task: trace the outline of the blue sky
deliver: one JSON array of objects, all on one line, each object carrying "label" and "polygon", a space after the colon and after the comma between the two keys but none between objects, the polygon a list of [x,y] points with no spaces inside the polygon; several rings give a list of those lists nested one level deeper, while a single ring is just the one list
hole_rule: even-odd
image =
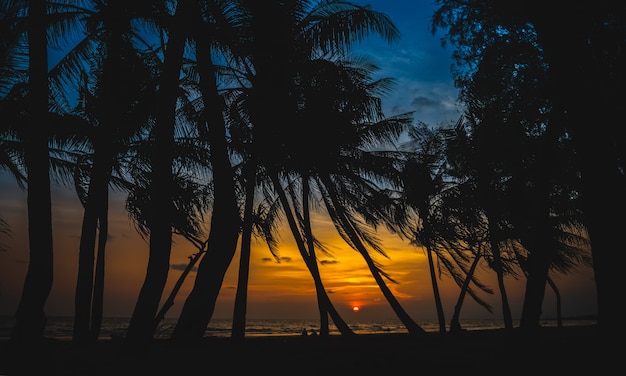
[{"label": "blue sky", "polygon": [[430,21],[436,7],[431,0],[354,0],[356,4],[371,5],[372,9],[387,14],[401,32],[401,39],[391,45],[374,35],[353,49],[352,54],[368,56],[371,61],[380,68],[380,76],[396,79],[395,89],[383,101],[385,113],[390,116],[414,110],[415,119],[433,126],[443,123],[455,122],[462,113],[457,103],[458,91],[454,86],[450,68],[452,64],[452,48],[448,46],[444,48],[441,43],[442,32],[433,35],[430,30]]}]

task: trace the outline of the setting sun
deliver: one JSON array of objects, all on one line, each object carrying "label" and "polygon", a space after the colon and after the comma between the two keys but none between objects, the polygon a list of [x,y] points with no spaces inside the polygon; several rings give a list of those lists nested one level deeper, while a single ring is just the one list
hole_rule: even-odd
[{"label": "setting sun", "polygon": [[358,306],[353,306],[352,309],[353,312],[358,312],[360,311],[360,307]]}]

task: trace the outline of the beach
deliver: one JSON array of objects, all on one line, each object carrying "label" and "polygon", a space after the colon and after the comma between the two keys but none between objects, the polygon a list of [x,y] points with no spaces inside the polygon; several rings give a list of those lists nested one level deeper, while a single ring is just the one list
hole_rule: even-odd
[{"label": "beach", "polygon": [[386,375],[417,374],[421,371],[460,372],[471,374],[517,374],[553,371],[563,376],[564,372],[591,372],[595,375],[614,373],[613,360],[618,348],[601,340],[596,326],[572,326],[560,328],[543,328],[531,336],[514,331],[507,334],[503,329],[467,331],[458,336],[429,333],[423,336],[413,337],[407,334],[376,334],[347,337],[335,336],[324,338],[317,336],[259,336],[237,341],[227,338],[208,337],[194,346],[178,347],[166,340],[156,340],[148,353],[142,356],[128,356],[122,350],[122,343],[114,340],[99,340],[91,349],[83,349],[80,355],[71,349],[71,341],[52,339],[43,341],[37,349],[20,355],[10,350],[6,341],[2,342],[2,354],[0,358],[0,375],[207,375],[211,374],[306,375]]}]

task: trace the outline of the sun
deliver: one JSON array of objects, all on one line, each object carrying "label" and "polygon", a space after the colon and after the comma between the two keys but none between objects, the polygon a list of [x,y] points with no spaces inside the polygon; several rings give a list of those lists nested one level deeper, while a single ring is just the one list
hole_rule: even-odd
[{"label": "sun", "polygon": [[352,309],[353,312],[358,312],[360,311],[360,307],[358,306],[353,306]]}]

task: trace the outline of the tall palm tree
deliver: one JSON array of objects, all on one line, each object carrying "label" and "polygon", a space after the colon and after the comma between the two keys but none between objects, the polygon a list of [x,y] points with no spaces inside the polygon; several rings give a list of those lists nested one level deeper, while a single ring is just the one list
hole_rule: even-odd
[{"label": "tall palm tree", "polygon": [[399,180],[392,165],[398,162],[393,153],[377,152],[367,152],[371,148],[392,144],[407,127],[411,119],[409,115],[384,118],[377,95],[384,94],[391,86],[391,80],[372,80],[371,76],[376,68],[363,62],[313,60],[309,68],[298,72],[299,89],[295,91],[299,110],[294,112],[294,122],[316,127],[321,131],[310,137],[324,137],[324,141],[304,144],[286,141],[282,147],[287,156],[282,158],[281,169],[284,173],[301,176],[303,187],[308,187],[309,179],[317,186],[328,213],[346,242],[363,256],[381,290],[395,311],[412,333],[420,333],[421,329],[404,311],[384,282],[380,267],[371,259],[365,244],[384,254],[374,238],[358,224],[354,215],[348,213],[355,210],[372,224],[384,223],[393,229],[393,219],[387,218],[390,212],[382,209],[381,202],[390,201],[381,186],[397,184]]},{"label": "tall palm tree", "polygon": [[[104,279],[104,261],[107,232],[108,193],[114,171],[120,169],[117,159],[123,155],[129,142],[137,138],[154,107],[154,57],[148,53],[140,55],[132,44],[139,32],[130,27],[131,19],[147,12],[134,6],[131,10],[120,3],[109,3],[102,6],[86,20],[87,37],[67,54],[68,61],[62,59],[59,65],[58,74],[62,74],[81,61],[73,61],[75,57],[91,53],[93,71],[89,72],[96,88],[91,94],[89,86],[80,90],[79,110],[91,120],[90,146],[93,151],[88,174],[84,183],[87,187],[84,193],[79,191],[84,207],[79,256],[79,269],[76,289],[73,342],[80,348],[87,343],[97,340],[102,318]],[[128,20],[124,23],[119,21],[123,18]],[[94,259],[97,245],[97,259]],[[90,81],[88,76],[84,81]]]},{"label": "tall palm tree", "polygon": [[29,114],[27,125],[28,129],[25,150],[25,161],[27,173],[27,192],[29,247],[29,264],[20,301],[15,314],[15,323],[11,335],[11,342],[20,345],[26,345],[34,343],[42,339],[46,321],[44,308],[53,283],[53,256],[52,215],[49,168],[48,133],[48,90],[47,18],[47,1],[27,1],[28,14],[27,25],[29,60],[28,71],[29,78],[28,82]]},{"label": "tall palm tree", "polygon": [[452,206],[464,208],[463,212],[469,210],[480,215],[479,221],[469,221],[478,225],[486,221],[488,242],[488,254],[491,258],[491,267],[495,270],[501,301],[503,319],[505,328],[509,333],[513,328],[513,320],[504,281],[505,274],[510,274],[514,275],[506,256],[506,249],[504,245],[507,239],[510,227],[504,219],[506,205],[504,201],[502,182],[506,180],[501,177],[505,174],[500,159],[494,160],[490,155],[489,148],[485,144],[491,137],[475,137],[471,131],[483,121],[480,111],[479,101],[468,100],[466,114],[457,123],[447,140],[447,157],[450,168],[448,173],[460,182],[457,186],[460,190],[458,197],[463,197],[462,203]]},{"label": "tall palm tree", "polygon": [[[454,127],[446,126],[431,128],[424,124],[411,128],[410,140],[401,146],[411,152],[403,168],[404,194],[407,204],[415,213],[415,219],[412,244],[426,248],[438,315],[440,333],[444,334],[446,330],[444,314],[436,280],[439,275],[448,274],[460,288],[460,293],[451,323],[450,332],[460,329],[458,321],[464,297],[468,293],[479,304],[491,312],[491,307],[476,294],[470,283],[487,293],[492,293],[491,289],[481,283],[473,272],[483,257],[487,259],[485,250],[489,248],[487,243],[488,235],[484,210],[477,203],[475,197],[476,193],[472,180],[458,174],[460,164],[458,150],[460,145],[464,145],[462,135],[458,133],[459,121]],[[437,262],[435,266],[434,260],[436,256]]]},{"label": "tall palm tree", "polygon": [[150,177],[148,183],[150,201],[147,210],[147,225],[149,229],[149,258],[145,278],[132,314],[126,336],[127,347],[133,351],[146,351],[153,339],[155,319],[168,274],[172,240],[172,227],[171,222],[174,215],[173,198],[173,171],[175,118],[179,93],[179,80],[186,42],[191,33],[188,22],[193,18],[190,0],[178,2],[167,33],[167,45],[165,49],[163,67],[160,78],[155,121],[151,136],[152,144]]},{"label": "tall palm tree", "polygon": [[[313,238],[310,228],[310,220],[308,214],[304,216],[308,218],[307,221],[303,216],[294,214],[295,210],[293,209],[277,175],[272,178],[273,185],[272,186],[278,196],[292,234],[302,257],[314,281],[320,316],[320,336],[329,336],[329,327],[328,316],[330,315],[339,331],[343,335],[350,335],[354,334],[336,310],[329,298],[322,281],[314,251],[314,246],[317,242]],[[292,201],[295,207],[298,201],[292,195]],[[308,212],[308,204],[306,200],[307,206],[303,207],[304,213]],[[297,221],[296,216],[299,217]]]},{"label": "tall palm tree", "polygon": [[[208,241],[208,248],[199,265],[193,288],[185,302],[178,321],[172,334],[172,338],[177,341],[193,341],[203,336],[205,330],[212,317],[225,274],[234,256],[241,226],[236,190],[234,171],[231,165],[229,151],[227,147],[227,134],[224,116],[225,106],[218,90],[218,81],[212,56],[212,43],[216,40],[215,35],[219,27],[206,22],[198,4],[192,3],[192,35],[195,41],[195,52],[198,64],[199,84],[203,106],[203,115],[200,125],[201,129],[200,134],[204,136],[210,145],[210,160],[214,197],[211,218],[211,228]],[[217,3],[210,7],[209,19],[222,19],[227,8],[220,8]]]},{"label": "tall palm tree", "polygon": [[406,182],[405,192],[408,204],[417,211],[418,218],[415,227],[413,244],[424,247],[427,257],[439,326],[439,334],[445,334],[446,328],[444,313],[437,279],[439,274],[436,270],[434,255],[437,251],[436,231],[440,230],[438,223],[438,207],[436,203],[444,189],[444,183],[441,178],[441,172],[436,170],[439,166],[431,161],[416,161],[408,160],[403,171]]},{"label": "tall palm tree", "polygon": [[[305,153],[294,153],[297,144],[302,145],[295,134],[300,134],[295,124],[305,124],[297,121],[298,103],[307,98],[289,94],[288,88],[297,87],[301,79],[311,79],[301,74],[303,69],[310,69],[310,62],[321,57],[344,53],[353,41],[357,41],[370,32],[377,32],[391,42],[398,37],[397,29],[384,14],[351,3],[336,1],[302,1],[288,2],[274,1],[262,3],[251,1],[242,1],[249,18],[248,24],[250,37],[249,54],[254,74],[250,79],[251,87],[247,94],[246,104],[250,115],[252,139],[252,148],[250,152],[255,163],[267,169],[274,179],[278,178],[278,171],[285,171],[287,176],[291,167],[275,168],[277,163],[283,164],[288,158],[298,157],[298,164]],[[314,274],[317,267],[315,260],[306,261],[311,257],[313,250],[311,246],[307,249],[306,243],[312,244],[310,237],[301,239],[300,249],[307,265]],[[314,275],[315,282],[318,287],[318,301],[322,307],[325,300],[321,281]],[[299,239],[305,232],[306,227],[301,230],[294,221],[291,233]],[[277,193],[283,191],[279,181],[275,180],[273,186]],[[292,213],[291,209],[284,207],[285,214]],[[273,19],[266,18],[265,14],[273,14]],[[322,308],[322,323],[326,314]],[[320,146],[324,143],[313,143]]]},{"label": "tall palm tree", "polygon": [[[81,172],[75,176],[77,193],[84,206],[84,212],[79,251],[79,268],[76,289],[73,341],[80,349],[86,342],[97,340],[102,318],[104,279],[104,260],[107,232],[108,191],[118,156],[125,151],[122,144],[137,136],[138,127],[145,123],[146,111],[150,111],[154,101],[148,97],[154,90],[148,81],[150,70],[154,68],[154,56],[149,54],[139,57],[133,42],[142,41],[139,31],[131,26],[131,20],[157,15],[155,4],[141,3],[124,4],[115,1],[78,3],[74,1],[59,1],[56,5],[56,19],[63,26],[70,44],[65,54],[49,73],[56,101],[71,102],[63,97],[79,93],[79,100],[75,112],[89,123],[77,131],[88,137],[87,147],[91,153],[90,157],[81,156],[82,161],[88,161],[88,173]],[[97,242],[98,258],[94,258]]]},{"label": "tall palm tree", "polygon": [[[51,147],[55,147],[55,154],[62,156],[72,155],[67,150],[57,149],[67,147],[67,141],[75,137],[76,126],[85,125],[77,116],[70,116],[67,112],[70,105],[55,85],[55,67],[49,70],[46,63],[47,78],[51,85],[49,107],[45,106],[47,111],[54,111],[47,115],[47,126],[40,133],[45,133],[46,141]],[[2,90],[7,96],[3,101],[8,104],[10,100],[18,107],[12,109],[3,107],[3,118],[8,120],[7,125],[16,125],[18,120],[15,115],[19,106],[20,97],[27,91],[18,84],[13,85],[19,78],[14,67],[19,67],[19,60],[15,55],[21,52],[21,46],[9,43],[12,38],[8,38],[3,44],[2,61],[3,74],[2,85]],[[50,8],[54,17],[49,17],[56,22],[47,26],[51,43],[62,44],[68,37],[64,32],[67,20],[64,3],[55,3],[55,8]],[[3,155],[6,159],[5,164],[23,157],[14,154],[19,150],[15,146],[22,140],[27,143],[26,136],[33,130],[17,127],[12,130],[3,129],[3,134],[8,136],[3,142]],[[10,6],[2,11],[7,18],[2,26],[11,26],[5,35],[17,36],[20,29],[19,25],[20,11],[16,12],[12,6],[24,6],[24,2],[3,2],[3,6]],[[64,160],[49,157],[50,167],[63,180],[72,175],[67,173],[75,167],[68,164],[70,160]],[[15,166],[6,165],[21,186],[22,174],[19,168]],[[24,108],[22,113],[29,113],[28,109]],[[15,64],[11,69],[11,64]],[[46,84],[46,93],[48,88]],[[7,94],[6,90],[10,90]]]},{"label": "tall palm tree", "polygon": [[329,191],[324,194],[325,205],[339,233],[350,246],[361,254],[381,291],[400,321],[403,323],[411,335],[423,335],[425,332],[410,316],[403,308],[385,282],[384,277],[394,282],[388,274],[383,272],[379,264],[375,262],[365,244],[367,244],[375,250],[383,254],[385,254],[380,246],[376,244],[377,240],[360,226],[348,213],[348,207],[339,200],[341,196],[336,188],[336,184],[327,174],[320,176],[320,184]]},{"label": "tall palm tree", "polygon": [[[315,53],[341,50],[355,40],[360,40],[368,31],[375,31],[390,39],[397,37],[397,30],[384,15],[356,5],[339,1],[317,2],[300,1],[289,3],[274,1],[262,3],[245,0],[233,2],[233,7],[229,10],[234,10],[241,16],[234,18],[236,25],[244,26],[245,33],[239,35],[237,43],[239,56],[248,57],[253,67],[253,76],[250,80],[251,86],[248,102],[252,127],[252,134],[254,163],[264,165],[265,155],[262,160],[256,159],[265,154],[275,157],[272,137],[266,138],[269,134],[259,130],[266,129],[273,133],[268,127],[285,124],[273,118],[275,114],[287,113],[293,110],[288,108],[292,102],[285,97],[286,91],[277,90],[276,79],[287,84],[298,62],[307,62]],[[203,335],[217,297],[216,293],[199,295],[194,294],[195,304],[199,304],[201,309],[191,310],[182,315],[177,326],[181,328],[175,336],[182,338],[179,334],[187,327],[185,337],[190,340],[199,338]],[[205,276],[206,271],[200,268],[195,286],[203,290],[219,291],[222,279]],[[219,258],[211,263],[224,270],[231,258],[226,256],[232,255],[231,248],[225,247],[227,251],[225,256],[215,255]],[[281,111],[266,112],[276,105],[280,107]],[[206,18],[210,20],[219,20],[216,16],[220,11]],[[277,102],[269,104],[262,101],[274,98]],[[280,43],[275,43],[275,37],[283,39]],[[278,23],[273,21],[277,16],[282,20]],[[272,14],[272,19],[267,19],[266,14]],[[209,282],[212,286],[201,287]],[[194,307],[190,299],[189,308]],[[289,69],[282,69],[286,63]],[[340,32],[335,28],[344,28]],[[214,215],[215,220],[220,218]],[[228,28],[227,24],[222,26]]]},{"label": "tall palm tree", "polygon": [[247,297],[250,265],[251,249],[251,242],[253,234],[254,219],[253,219],[255,188],[256,185],[255,172],[248,164],[244,173],[245,199],[245,203],[242,224],[242,232],[240,250],[240,257],[237,287],[233,312],[233,320],[231,337],[236,340],[244,338],[245,334],[247,306]]},{"label": "tall palm tree", "polygon": [[420,124],[409,133],[412,139],[411,143],[415,143],[413,154],[407,160],[403,167],[404,193],[408,206],[416,213],[413,233],[412,244],[423,247],[427,256],[432,286],[439,326],[439,333],[443,335],[446,331],[445,317],[438,285],[438,276],[442,274],[442,270],[452,274],[453,278],[458,279],[455,265],[461,265],[461,270],[466,259],[462,253],[456,252],[457,247],[447,248],[441,243],[453,244],[457,234],[449,216],[451,212],[445,210],[443,201],[456,186],[450,180],[446,180],[445,144],[442,136],[444,132],[439,129],[429,129],[426,124]]}]

